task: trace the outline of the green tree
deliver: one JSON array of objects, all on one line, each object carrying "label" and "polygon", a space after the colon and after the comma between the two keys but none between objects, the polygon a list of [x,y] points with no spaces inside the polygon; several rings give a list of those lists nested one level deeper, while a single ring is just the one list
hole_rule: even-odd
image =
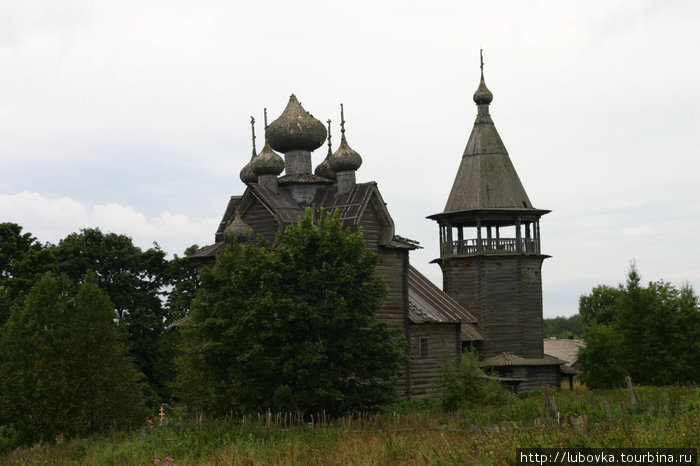
[{"label": "green tree", "polygon": [[[641,279],[636,267],[631,265],[624,285],[619,285],[615,293],[606,292],[607,296],[614,296],[614,300],[608,302],[604,313],[586,320],[584,336],[587,345],[581,356],[585,373],[584,379],[591,387],[619,385],[627,374],[637,383],[658,385],[677,382],[696,383],[700,380],[697,368],[700,364],[700,310],[697,297],[691,287],[685,285],[679,289],[664,281],[650,282],[646,287],[641,284]],[[600,301],[595,292],[603,287],[596,287],[590,296],[581,298],[581,303]]]},{"label": "green tree", "polygon": [[157,380],[155,367],[163,357],[160,351],[159,342],[165,328],[165,323],[168,318],[166,309],[163,304],[163,295],[168,284],[168,265],[164,253],[157,245],[145,251],[135,245],[128,236],[111,233],[104,233],[98,228],[87,228],[63,238],[54,249],[58,272],[78,282],[89,271],[94,272],[98,286],[106,292],[114,306],[120,327],[126,331],[129,353],[133,357],[137,367],[146,377],[151,388],[148,398],[151,404],[158,404],[159,399],[167,396],[166,381]]},{"label": "green tree", "polygon": [[553,337],[560,338],[567,338],[571,336],[579,339],[583,333],[581,314],[576,314],[568,317],[560,316],[543,320],[543,333],[545,338]]},{"label": "green tree", "polygon": [[609,388],[621,386],[624,382],[625,377],[628,373],[625,353],[621,336],[615,327],[609,324],[600,324],[586,327],[584,336],[586,347],[579,355],[579,360],[583,368],[582,380],[589,388]]},{"label": "green tree", "polygon": [[[234,243],[218,256],[214,270],[202,273],[202,286],[193,304],[190,349],[179,361],[179,366],[185,368],[178,376],[179,392],[192,407],[206,406],[220,412],[254,412],[266,409],[299,411],[309,413],[325,411],[333,415],[357,409],[371,409],[395,399],[395,389],[389,380],[397,374],[402,360],[403,343],[374,317],[385,294],[385,286],[375,272],[378,257],[365,249],[361,235],[343,228],[338,216],[322,213],[316,223],[308,210],[301,220],[278,237],[278,245],[272,249],[261,239],[256,243],[243,246]],[[191,389],[196,380],[201,385]],[[189,384],[190,390],[181,390]]]},{"label": "green tree", "polygon": [[22,444],[39,440],[50,441],[60,434],[71,436],[88,434],[114,425],[124,426],[142,419],[143,407],[140,389],[137,381],[138,375],[118,335],[113,308],[107,296],[96,284],[94,276],[88,275],[80,286],[65,276],[56,277],[47,272],[29,292],[23,307],[14,309],[0,337],[0,354],[4,355],[0,363],[0,422],[18,432],[17,439]]},{"label": "green tree", "polygon": [[166,324],[171,324],[189,315],[189,311],[193,300],[201,284],[199,273],[199,269],[202,267],[198,261],[190,259],[186,256],[193,253],[200,248],[196,245],[192,245],[184,251],[184,257],[179,257],[176,253],[173,259],[168,262],[168,266],[167,273],[168,283],[171,288],[167,295],[166,308],[168,311]]},{"label": "green tree", "polygon": [[583,323],[587,325],[602,324],[607,324],[611,323],[616,313],[616,305],[617,301],[624,292],[618,288],[611,287],[606,285],[600,285],[593,288],[589,295],[582,295],[579,300],[579,313]]},{"label": "green tree", "polygon": [[38,242],[30,233],[22,233],[22,227],[15,223],[0,223],[0,327],[9,316],[10,308],[14,305],[21,305],[24,297],[41,275],[53,268],[54,261],[49,250]]}]

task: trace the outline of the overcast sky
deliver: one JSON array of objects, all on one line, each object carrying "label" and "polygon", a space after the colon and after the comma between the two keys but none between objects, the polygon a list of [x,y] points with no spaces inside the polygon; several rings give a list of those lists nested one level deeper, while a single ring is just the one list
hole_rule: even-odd
[{"label": "overcast sky", "polygon": [[[700,288],[700,4],[697,0],[513,1],[271,1],[241,2],[157,0],[84,1],[78,0],[0,0],[0,221],[17,222],[43,242],[54,242],[83,227],[94,227],[131,236],[144,249],[156,242],[169,253],[181,254],[189,244],[210,245],[229,196],[244,192],[238,173],[251,156],[250,115],[255,116],[260,137],[265,106],[272,121],[282,112],[292,92],[318,120],[333,120],[334,148],[339,141],[339,104],[344,102],[348,143],[364,158],[357,181],[377,181],[400,235],[420,241],[424,249],[411,254],[411,263],[441,285],[439,266],[428,263],[438,256],[438,227],[425,216],[442,212],[477,112],[472,97],[479,81],[479,49],[484,48],[486,83],[494,95],[491,114],[534,207],[553,210],[541,222],[543,252],[554,256],[543,264],[544,317],[575,314],[579,296],[597,284],[622,282],[631,260],[635,259],[644,281],[663,279]],[[325,148],[313,153],[314,166],[325,156]]]}]

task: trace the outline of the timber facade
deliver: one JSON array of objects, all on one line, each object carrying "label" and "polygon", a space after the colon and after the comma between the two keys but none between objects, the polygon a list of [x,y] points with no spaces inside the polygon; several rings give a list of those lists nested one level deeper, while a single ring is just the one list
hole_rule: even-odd
[{"label": "timber facade", "polygon": [[[544,385],[559,386],[559,359],[544,356],[542,342],[542,293],[541,264],[547,257],[540,252],[540,217],[548,212],[533,208],[488,114],[489,92],[482,79],[474,98],[479,112],[444,211],[429,217],[439,224],[440,257],[435,260],[444,273],[442,290],[409,264],[409,253],[420,245],[396,234],[393,220],[375,182],[358,183],[355,176],[363,160],[347,143],[344,116],[341,104],[341,141],[336,151],[332,150],[330,129],[307,113],[293,94],[283,113],[268,126],[265,118],[265,147],[257,153],[253,126],[253,156],[239,173],[247,189],[241,194],[230,198],[212,243],[189,256],[213,266],[216,255],[231,241],[245,242],[258,233],[274,244],[277,234],[298,221],[309,207],[313,213],[337,210],[344,225],[354,231],[362,231],[366,247],[381,256],[377,271],[387,285],[388,292],[376,316],[405,337],[407,362],[396,382],[399,392],[407,399],[429,395],[435,388],[435,380],[445,362],[459,362],[464,347],[477,348],[484,358],[484,367],[493,370],[518,390]],[[312,172],[311,153],[327,141],[328,153]]]}]

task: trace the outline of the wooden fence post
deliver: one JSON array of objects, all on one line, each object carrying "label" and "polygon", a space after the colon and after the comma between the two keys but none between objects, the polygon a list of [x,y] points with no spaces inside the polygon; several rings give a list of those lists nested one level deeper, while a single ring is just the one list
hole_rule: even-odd
[{"label": "wooden fence post", "polygon": [[626,376],[625,380],[626,380],[628,390],[633,410],[636,409],[637,404],[637,400],[635,395],[634,392],[630,376]]}]

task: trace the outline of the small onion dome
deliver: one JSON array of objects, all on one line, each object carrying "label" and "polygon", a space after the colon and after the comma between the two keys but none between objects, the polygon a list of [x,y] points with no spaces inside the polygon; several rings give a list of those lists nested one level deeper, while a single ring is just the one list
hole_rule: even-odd
[{"label": "small onion dome", "polygon": [[281,174],[285,167],[284,159],[272,150],[269,143],[266,143],[263,149],[251,162],[252,170],[256,178],[265,175],[273,175],[277,176]]},{"label": "small onion dome", "polygon": [[348,145],[344,133],[342,136],[340,145],[338,149],[329,159],[329,165],[332,171],[336,173],[344,171],[356,170],[362,165],[362,157]]},{"label": "small onion dome", "polygon": [[243,168],[240,172],[240,179],[246,184],[254,183],[257,182],[257,177],[253,170],[251,166],[253,159],[250,160]]},{"label": "small onion dome", "polygon": [[483,104],[490,104],[493,99],[493,95],[489,89],[487,88],[484,79],[483,72],[482,70],[480,83],[478,88],[474,94],[473,97],[474,102],[478,105]]},{"label": "small onion dome", "polygon": [[266,132],[267,139],[272,149],[284,153],[296,150],[303,150],[312,151],[320,147],[324,142],[326,138],[326,130],[323,124],[308,113],[301,105],[293,93],[290,97],[288,104],[283,113],[267,127]]},{"label": "small onion dome", "polygon": [[336,178],[336,174],[331,168],[329,163],[329,159],[332,155],[328,155],[315,169],[314,174],[321,177],[333,180],[337,179]]},{"label": "small onion dome", "polygon": [[224,233],[224,239],[228,242],[232,242],[234,238],[239,242],[244,242],[248,240],[250,235],[250,227],[236,212],[236,214],[232,222],[225,228]]}]

